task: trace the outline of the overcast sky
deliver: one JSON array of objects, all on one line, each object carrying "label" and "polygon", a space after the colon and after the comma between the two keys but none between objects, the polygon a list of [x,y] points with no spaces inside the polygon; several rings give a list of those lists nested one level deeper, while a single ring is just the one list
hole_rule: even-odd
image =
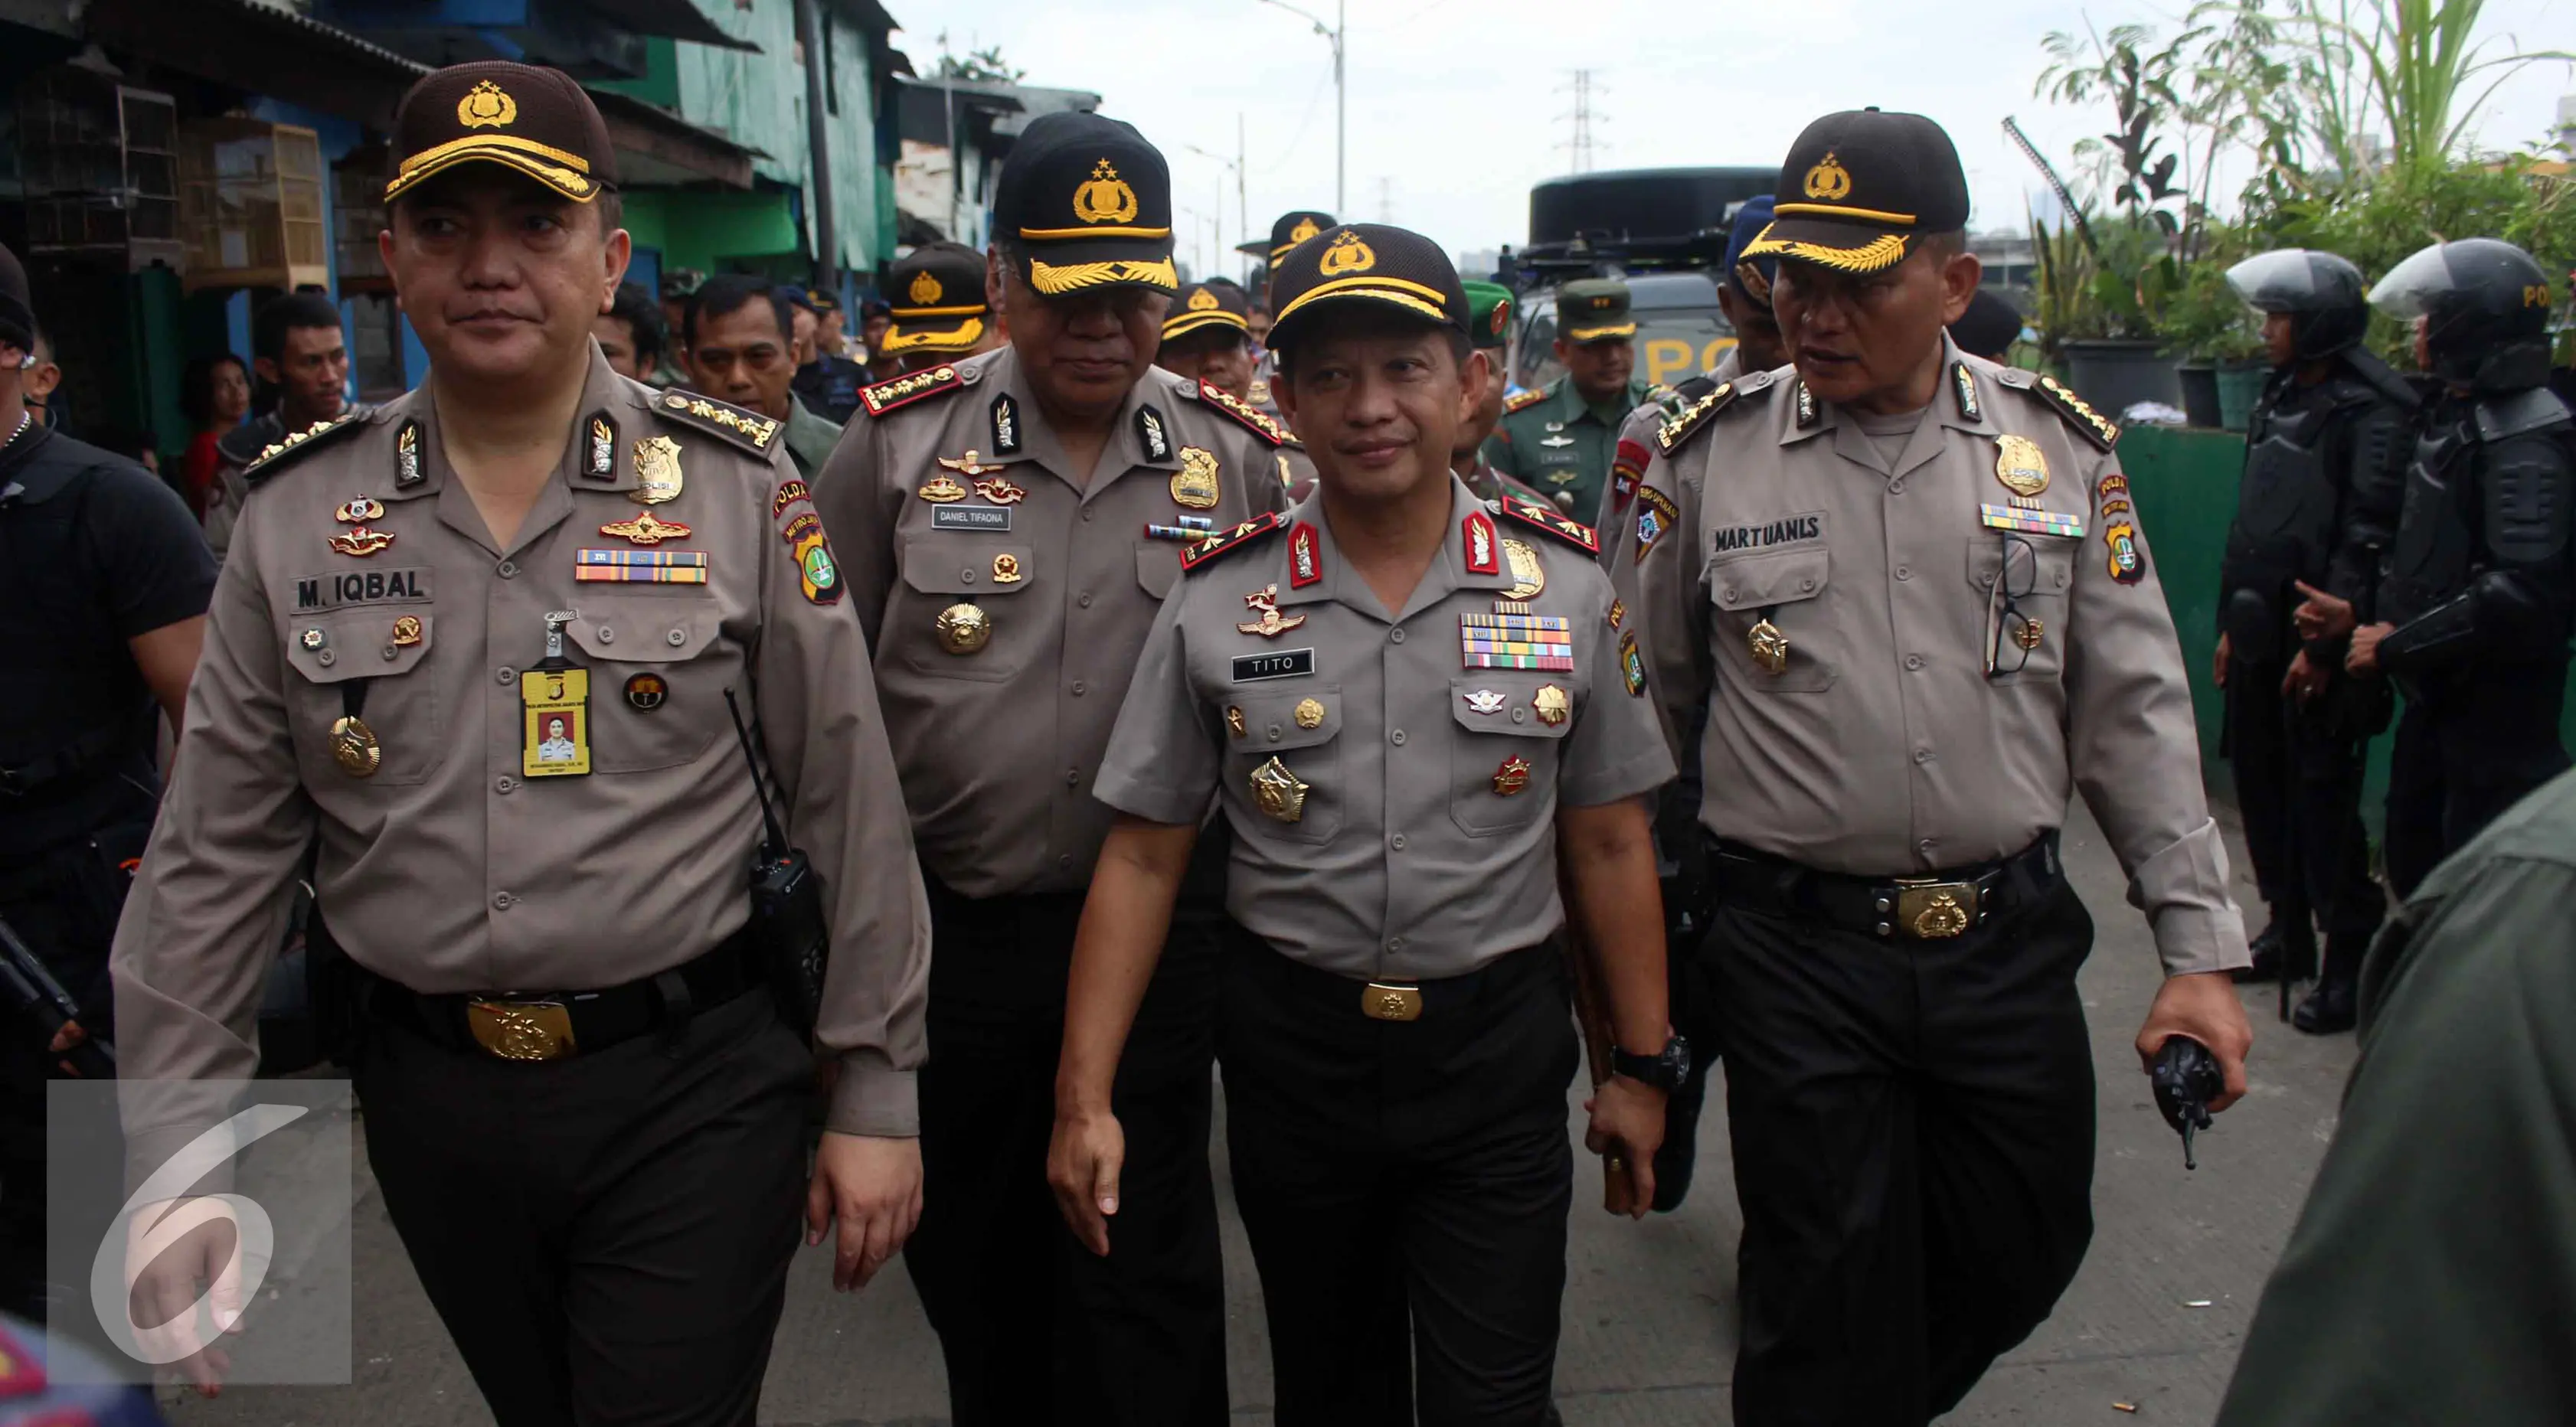
[{"label": "overcast sky", "polygon": [[[2024,195],[2041,183],[2000,129],[2011,114],[2064,172],[2075,140],[2108,127],[2107,115],[2066,110],[2033,97],[2046,32],[2091,17],[2102,26],[2181,12],[2185,4],[2111,3],[2079,10],[2061,0],[1987,0],[1944,5],[1873,0],[1792,0],[1786,4],[1651,4],[1638,0],[1352,0],[1349,4],[1347,199],[1335,207],[1335,128],[1330,46],[1305,20],[1255,0],[887,0],[907,29],[897,40],[926,75],[934,69],[942,27],[959,53],[993,44],[1034,83],[1102,93],[1102,112],[1135,123],[1170,159],[1179,206],[1212,217],[1222,190],[1224,244],[1240,241],[1233,173],[1185,145],[1233,157],[1243,115],[1252,229],[1262,236],[1277,213],[1304,206],[1419,229],[1457,252],[1525,242],[1530,185],[1570,170],[1571,70],[1594,72],[1598,169],[1690,164],[1778,164],[1803,123],[1827,111],[1871,105],[1930,114],[1950,131],[1969,174],[1978,229],[2024,224]],[[2565,64],[2534,65],[2499,91],[2481,116],[2484,143],[2508,148],[2545,134],[2576,78]],[[2490,0],[2481,34],[2533,48],[2576,47],[2576,0]],[[1195,257],[1191,215],[1176,218],[1181,258]],[[1295,0],[1329,22],[1335,0]]]}]

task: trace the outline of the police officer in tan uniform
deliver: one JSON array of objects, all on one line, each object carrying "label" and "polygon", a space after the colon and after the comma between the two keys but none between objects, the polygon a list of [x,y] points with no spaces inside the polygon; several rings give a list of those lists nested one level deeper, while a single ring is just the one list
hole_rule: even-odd
[{"label": "police officer in tan uniform", "polygon": [[892,265],[887,289],[895,295],[891,324],[879,345],[884,353],[900,359],[906,372],[924,370],[998,348],[1006,341],[984,291],[985,257],[973,249],[951,241],[924,244]]},{"label": "police officer in tan uniform", "polygon": [[[384,260],[431,360],[428,383],[386,407],[297,433],[261,460],[219,584],[170,793],[121,923],[113,961],[128,1085],[129,1172],[143,1176],[226,1111],[186,1082],[249,1077],[258,1052],[244,1036],[308,846],[322,938],[345,949],[360,1014],[354,1068],[374,1175],[423,1283],[499,1422],[752,1422],[802,1206],[814,1234],[840,1219],[836,1282],[859,1283],[899,1247],[919,1209],[914,1074],[922,1059],[928,924],[865,647],[806,489],[785,462],[779,423],[705,398],[659,393],[613,373],[589,333],[627,266],[612,146],[588,95],[561,72],[493,61],[436,70],[406,96],[395,123]],[[816,1038],[839,1072],[809,1186],[805,1135],[813,1056],[781,1020],[745,878],[762,836],[761,799],[728,715],[729,692],[759,735],[773,803],[821,882],[830,949]],[[185,1305],[203,1260],[158,1259],[143,1298]]]},{"label": "police officer in tan uniform", "polygon": [[1050,1177],[1068,1219],[1097,1246],[1125,1229],[1135,1131],[1110,1096],[1171,910],[1212,795],[1233,833],[1220,1031],[1234,1188],[1263,1282],[1281,1426],[1393,1422],[1538,1424],[1548,1416],[1573,1173],[1563,1107],[1577,1051],[1555,939],[1571,912],[1597,945],[1620,1070],[1595,1092],[1595,1146],[1646,1165],[1688,1050],[1670,1035],[1644,795],[1672,772],[1590,531],[1540,502],[1477,500],[1449,469],[1454,439],[1486,376],[1465,335],[1466,298],[1445,254],[1421,235],[1365,223],[1331,229],[1292,252],[1276,280],[1283,399],[1316,440],[1320,494],[1193,549],[1189,573],[1153,628],[1096,787],[1122,815],[1098,864],[1076,954]]},{"label": "police officer in tan uniform", "polygon": [[1221,1275],[1209,1162],[1213,907],[1186,906],[1121,1092],[1139,1152],[1116,1250],[1104,1261],[1082,1252],[1055,1217],[1043,1183],[1066,974],[1076,916],[1112,814],[1089,794],[1137,655],[1187,546],[1279,504],[1275,457],[1285,433],[1235,397],[1151,366],[1175,279],[1165,160],[1126,123],[1070,112],[1033,121],[1001,175],[987,286],[1012,335],[1009,348],[865,389],[861,410],[817,482],[817,498],[844,558],[858,620],[877,654],[887,718],[928,882],[937,935],[922,1102],[928,1206],[906,1260],[947,1359],[954,1420],[962,1427],[1036,1422],[1216,1423],[1226,1418]]},{"label": "police officer in tan uniform", "polygon": [[2045,1319],[2089,1242],[2095,1089],[2076,973],[2092,944],[2092,921],[2065,877],[2057,837],[2071,791],[2081,789],[2149,922],[2168,976],[2136,1041],[2143,1060],[2180,1034],[2212,1050],[2226,1072],[2220,1107],[2242,1094],[2250,1030],[2226,971],[2250,959],[2219,833],[2203,802],[2190,698],[2170,618],[2114,447],[2118,429],[2049,380],[1964,356],[1942,331],[1976,290],[1978,262],[1963,249],[1967,186],[1949,137],[1922,116],[1858,110],[1817,120],[1789,151],[1774,225],[1747,251],[1780,259],[1772,300],[1795,367],[1719,386],[1662,429],[1638,501],[1630,567],[1651,678],[1675,729],[1706,699],[1702,805],[1717,911],[1699,969],[1723,1046],[1737,1182],[1744,1216],[1739,1423],[1922,1423],[1957,1405],[1991,1361]]}]

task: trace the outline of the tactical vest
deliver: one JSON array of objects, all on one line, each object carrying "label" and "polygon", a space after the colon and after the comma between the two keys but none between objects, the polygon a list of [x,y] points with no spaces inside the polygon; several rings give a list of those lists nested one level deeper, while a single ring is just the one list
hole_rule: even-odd
[{"label": "tactical vest", "polygon": [[2489,566],[2519,567],[2557,562],[2564,537],[2565,466],[2507,460],[2512,479],[2528,486],[2535,469],[2557,489],[2523,489],[2511,482],[2493,492],[2486,489],[2498,448],[2515,441],[2546,440],[2576,454],[2576,423],[2545,387],[2447,402],[2431,416],[2418,438],[2408,476],[2401,519],[2383,583],[2380,618],[2402,625],[2462,593]]},{"label": "tactical vest", "polygon": [[2285,373],[2276,375],[2251,420],[2237,508],[2224,555],[2222,620],[2237,658],[2266,664],[2280,659],[2289,640],[2288,615],[2297,603],[2293,581],[2324,585],[2340,530],[2350,459],[2348,426],[2379,398],[2367,384],[2341,375],[2314,386],[2300,387]]}]

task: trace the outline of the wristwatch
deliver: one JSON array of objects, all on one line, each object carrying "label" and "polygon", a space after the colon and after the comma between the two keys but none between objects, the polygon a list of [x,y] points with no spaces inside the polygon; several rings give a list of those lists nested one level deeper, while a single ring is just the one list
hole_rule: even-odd
[{"label": "wristwatch", "polygon": [[1688,1078],[1692,1063],[1690,1047],[1683,1036],[1672,1034],[1658,1055],[1649,1057],[1633,1054],[1613,1045],[1612,1067],[1615,1074],[1624,1076],[1669,1093],[1679,1090]]}]

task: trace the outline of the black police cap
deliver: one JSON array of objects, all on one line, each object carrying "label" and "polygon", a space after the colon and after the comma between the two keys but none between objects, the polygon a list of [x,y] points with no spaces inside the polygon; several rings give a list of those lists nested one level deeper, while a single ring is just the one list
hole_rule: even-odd
[{"label": "black police cap", "polygon": [[1277,314],[1266,345],[1282,352],[1293,348],[1324,310],[1397,312],[1464,336],[1470,304],[1448,254],[1430,238],[1402,229],[1375,223],[1333,226],[1297,246],[1286,256],[1273,276],[1271,293]]},{"label": "black police cap", "polygon": [[587,92],[563,71],[505,61],[478,61],[440,68],[421,78],[405,95],[396,113],[391,144],[395,172],[384,193],[389,202],[432,176],[464,163],[487,162],[509,167],[568,197],[586,203],[618,182],[614,151],[604,121]]},{"label": "black police cap", "polygon": [[1166,340],[1210,328],[1229,328],[1239,333],[1248,331],[1249,299],[1238,285],[1220,279],[1191,285],[1173,305],[1162,326],[1161,337]]},{"label": "black police cap", "polygon": [[1321,232],[1335,226],[1336,220],[1329,214],[1317,211],[1299,210],[1281,215],[1274,223],[1267,251],[1268,266],[1275,271],[1294,248]]},{"label": "black police cap", "polygon": [[1793,144],[1778,180],[1772,225],[1742,252],[1746,258],[1771,256],[1851,272],[1876,272],[1901,263],[1922,236],[1962,230],[1970,213],[1965,175],[1951,139],[1937,123],[1921,115],[1883,112],[1873,108],[1832,114],[1811,123]]},{"label": "black police cap", "polygon": [[994,230],[1016,251],[1018,273],[1042,296],[1057,296],[1097,288],[1137,286],[1173,294],[1179,285],[1173,262],[1172,205],[1168,167],[1162,154],[1130,125],[1088,112],[1055,112],[1031,121],[1006,161],[999,180],[993,214]]},{"label": "black police cap", "polygon": [[939,242],[921,246],[891,266],[887,290],[894,296],[893,325],[880,344],[888,354],[918,351],[967,353],[982,338],[990,315],[984,291],[985,263],[982,255],[957,243]]}]

